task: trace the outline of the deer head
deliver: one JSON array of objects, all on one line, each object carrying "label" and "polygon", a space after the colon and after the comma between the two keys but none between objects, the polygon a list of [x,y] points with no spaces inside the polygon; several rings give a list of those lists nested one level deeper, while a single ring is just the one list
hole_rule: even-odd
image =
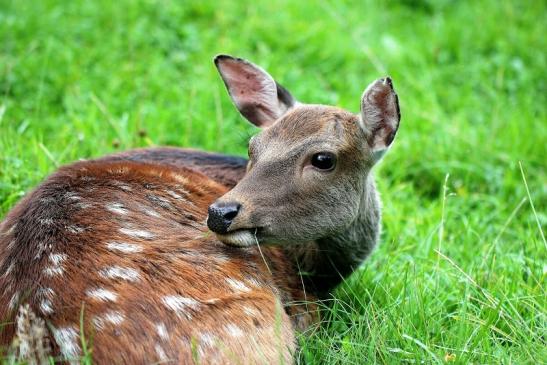
[{"label": "deer head", "polygon": [[359,214],[363,193],[370,170],[390,146],[398,129],[400,118],[398,100],[391,79],[387,77],[375,81],[367,87],[361,98],[360,113],[356,115],[337,107],[299,103],[263,69],[245,60],[224,55],[215,57],[215,63],[234,103],[242,115],[252,123],[263,129],[249,141],[249,161],[245,177],[230,191],[220,198],[209,207],[208,226],[223,243],[238,246],[250,246],[256,242],[283,244],[305,242],[334,235],[349,226]]}]

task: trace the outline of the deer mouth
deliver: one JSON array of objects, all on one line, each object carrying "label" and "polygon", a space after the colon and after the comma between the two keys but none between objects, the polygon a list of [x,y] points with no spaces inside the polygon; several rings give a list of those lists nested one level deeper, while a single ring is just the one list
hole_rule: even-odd
[{"label": "deer mouth", "polygon": [[241,228],[243,229],[238,229],[222,234],[216,233],[217,238],[223,243],[231,246],[242,247],[247,247],[258,244],[259,241],[257,235],[259,228]]}]

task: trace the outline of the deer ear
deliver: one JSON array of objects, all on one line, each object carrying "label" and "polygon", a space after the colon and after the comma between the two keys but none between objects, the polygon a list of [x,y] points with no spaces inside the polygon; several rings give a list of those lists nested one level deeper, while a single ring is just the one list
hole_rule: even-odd
[{"label": "deer ear", "polygon": [[400,118],[400,113],[398,97],[393,87],[392,80],[388,77],[382,79],[378,79],[367,87],[362,96],[361,103],[361,125],[365,133],[368,143],[372,150],[373,157],[375,161],[379,160],[387,150],[391,144],[395,136],[399,126]]},{"label": "deer ear", "polygon": [[296,102],[289,92],[275,81],[268,73],[261,68],[245,60],[225,55],[217,55],[214,60],[216,66],[223,80],[234,103],[242,115],[252,123],[259,127],[265,127],[270,125],[287,112]]}]

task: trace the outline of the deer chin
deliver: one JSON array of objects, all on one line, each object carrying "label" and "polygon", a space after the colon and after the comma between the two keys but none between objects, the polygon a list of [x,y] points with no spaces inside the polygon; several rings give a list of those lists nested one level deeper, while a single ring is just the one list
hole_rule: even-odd
[{"label": "deer chin", "polygon": [[254,245],[258,242],[256,235],[256,229],[240,229],[222,234],[216,233],[217,238],[222,242],[227,245],[239,247],[248,247]]}]

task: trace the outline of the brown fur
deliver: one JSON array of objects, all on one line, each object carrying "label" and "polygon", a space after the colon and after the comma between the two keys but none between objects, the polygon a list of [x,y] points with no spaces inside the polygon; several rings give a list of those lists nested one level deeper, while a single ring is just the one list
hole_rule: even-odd
[{"label": "brown fur", "polygon": [[[301,299],[297,289],[300,285],[284,278],[298,278],[279,249],[266,250],[267,258],[265,263],[256,247],[240,249],[220,244],[204,225],[206,208],[213,200],[227,191],[225,187],[194,170],[126,161],[79,162],[62,168],[12,210],[2,225],[0,277],[0,318],[12,324],[18,304],[29,303],[34,311],[40,314],[52,328],[71,328],[80,333],[79,320],[83,312],[85,336],[92,341],[94,360],[98,363],[150,363],[167,359],[178,363],[196,360],[206,363],[223,363],[227,361],[250,363],[290,361],[295,346],[291,321],[282,306]],[[140,276],[135,280],[106,277],[100,274],[112,267],[128,269]],[[141,246],[141,252],[123,253],[107,249],[107,242],[124,242]],[[178,296],[191,299],[191,304],[178,303],[183,310],[178,314],[163,303],[161,297]],[[104,289],[116,295],[116,300],[100,300],[85,293],[96,289]],[[0,335],[0,343],[7,346],[14,335],[14,325],[7,325]],[[119,231],[122,227],[145,232],[153,236],[132,237]],[[124,215],[109,211],[104,207],[121,202],[117,208],[128,212]],[[51,262],[51,254],[67,255],[58,266]],[[169,338],[159,336],[157,327],[160,322],[165,328]],[[62,267],[62,273],[47,272],[47,267]],[[52,312],[44,311],[43,300],[49,300]],[[19,293],[18,303],[10,309],[9,302]],[[55,353],[59,351],[58,342],[52,337]],[[117,324],[108,321],[109,317],[122,322]],[[144,213],[145,209],[155,212],[154,216]]]},{"label": "brown fur", "polygon": [[184,168],[188,168],[200,172],[208,177],[229,188],[233,188],[241,179],[244,176],[247,163],[246,159],[240,157],[230,156],[190,149],[185,149],[169,147],[156,147],[158,148],[136,149],[119,153],[101,158],[100,161],[120,161],[124,160],[157,164],[167,167]]}]

